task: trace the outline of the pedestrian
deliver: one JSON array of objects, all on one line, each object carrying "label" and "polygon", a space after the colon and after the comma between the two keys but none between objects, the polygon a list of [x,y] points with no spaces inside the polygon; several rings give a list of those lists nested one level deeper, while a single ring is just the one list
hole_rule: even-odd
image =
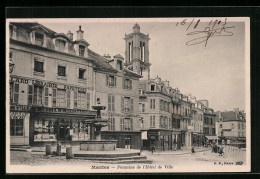
[{"label": "pedestrian", "polygon": [[152,149],[152,153],[155,152],[155,148],[153,144],[151,151]]},{"label": "pedestrian", "polygon": [[194,153],[195,153],[195,151],[194,147],[192,147],[191,152]]}]

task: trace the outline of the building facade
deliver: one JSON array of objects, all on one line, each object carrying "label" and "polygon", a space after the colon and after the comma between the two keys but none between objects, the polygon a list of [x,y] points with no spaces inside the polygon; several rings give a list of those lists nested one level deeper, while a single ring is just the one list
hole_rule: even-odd
[{"label": "building facade", "polygon": [[215,113],[217,117],[216,126],[217,130],[217,134],[223,143],[227,143],[227,141],[228,139],[230,143],[245,143],[246,139],[246,120],[244,111],[238,109],[234,109],[234,111],[227,111],[221,112],[219,111]]},{"label": "building facade", "polygon": [[10,74],[9,84],[10,110],[10,139],[11,145],[43,145],[44,143],[67,142],[77,142],[91,139],[88,131],[91,127],[84,125],[84,120],[95,118],[95,111],[90,110],[93,103],[93,68],[94,60],[88,58],[88,44],[83,38],[83,34],[80,28],[77,34],[77,39],[73,42],[73,35],[70,31],[67,35],[61,33],[57,33],[38,23],[10,23],[9,27],[10,35],[10,41],[9,58],[15,65],[13,70]]}]

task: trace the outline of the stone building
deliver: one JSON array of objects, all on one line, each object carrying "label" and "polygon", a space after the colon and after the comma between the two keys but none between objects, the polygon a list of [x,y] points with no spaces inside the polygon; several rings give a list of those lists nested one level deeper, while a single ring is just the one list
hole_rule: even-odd
[{"label": "stone building", "polygon": [[13,22],[9,24],[10,37],[9,42],[10,46],[9,51],[9,58],[15,67],[10,74],[9,84],[10,94],[9,92],[10,104],[10,141],[11,145],[43,145],[46,143],[66,142],[73,143],[91,139],[89,134],[90,126],[84,125],[84,120],[94,118],[96,113],[92,111],[94,86],[93,85],[93,66],[96,60],[88,58],[88,44],[83,38],[83,32],[80,26],[76,40],[73,40],[73,34],[70,32],[66,35],[62,33],[57,33],[42,25],[37,23],[19,23]]},{"label": "stone building", "polygon": [[197,103],[196,97],[191,97],[190,95],[191,103],[192,103],[191,110],[191,119],[192,117],[191,123],[193,128],[192,135],[192,145],[195,146],[201,146],[203,141],[203,123],[204,115],[203,111],[202,106],[198,101]]},{"label": "stone building", "polygon": [[204,138],[203,143],[216,143],[218,139],[218,137],[216,135],[216,125],[215,127],[216,114],[214,114],[214,110],[213,109],[209,107],[208,100],[200,100],[198,101],[202,106],[202,108],[204,113],[203,128]]},{"label": "stone building", "polygon": [[239,142],[241,143],[245,143],[246,139],[246,120],[244,111],[240,110],[237,108],[232,111],[226,111],[222,112],[218,111],[214,114],[216,114],[216,130],[217,134],[221,141],[221,142],[226,143],[228,139],[230,142],[231,143],[235,143]]},{"label": "stone building", "polygon": [[106,64],[106,69],[102,66],[97,65],[94,67],[95,75],[95,98],[100,98],[101,104],[107,106],[106,110],[102,111],[102,117],[108,119],[109,123],[108,126],[102,129],[102,139],[117,140],[117,148],[138,149],[142,148],[140,126],[141,123],[138,112],[139,94],[138,95],[139,79],[141,76],[125,68],[124,63],[124,59],[120,54],[116,55],[112,58],[107,55],[103,57],[97,54],[90,50],[90,56],[94,56],[92,57],[99,60],[99,64],[103,63]]}]

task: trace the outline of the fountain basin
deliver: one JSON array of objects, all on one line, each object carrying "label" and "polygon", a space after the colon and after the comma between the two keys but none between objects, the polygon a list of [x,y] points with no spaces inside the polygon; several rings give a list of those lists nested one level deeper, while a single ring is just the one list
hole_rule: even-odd
[{"label": "fountain basin", "polygon": [[116,148],[116,144],[117,140],[90,140],[88,141],[80,142],[80,150],[89,151],[114,151]]}]

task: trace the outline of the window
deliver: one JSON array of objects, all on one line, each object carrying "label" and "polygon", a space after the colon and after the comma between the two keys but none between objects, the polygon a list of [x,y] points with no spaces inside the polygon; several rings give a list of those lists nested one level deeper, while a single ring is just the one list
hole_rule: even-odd
[{"label": "window", "polygon": [[86,69],[79,68],[79,79],[85,79],[85,73]]},{"label": "window", "polygon": [[155,99],[150,99],[150,109],[155,109]]},{"label": "window", "polygon": [[238,129],[240,129],[240,123],[238,123]]},{"label": "window", "polygon": [[123,113],[126,112],[133,112],[134,111],[133,98],[127,97],[122,97],[121,100],[121,108]]},{"label": "window", "polygon": [[124,77],[123,82],[123,89],[132,89],[132,80],[128,79],[125,79]]},{"label": "window", "polygon": [[222,126],[224,125],[220,124],[220,128],[224,127]]},{"label": "window", "polygon": [[242,122],[242,129],[244,129],[244,124]]},{"label": "window", "polygon": [[121,130],[124,131],[132,131],[133,129],[133,119],[125,118],[126,119],[121,118],[120,121]]},{"label": "window", "polygon": [[77,108],[78,105],[76,104],[78,104],[77,99],[77,95],[78,97],[77,92],[78,91],[74,91],[74,108]]},{"label": "window", "polygon": [[17,119],[10,119],[10,128],[11,136],[23,136],[24,134],[23,125],[24,121],[23,121],[24,119],[23,118],[21,119],[15,118]]},{"label": "window", "polygon": [[66,67],[62,66],[58,66],[58,76],[66,76]]},{"label": "window", "polygon": [[63,51],[65,50],[65,46],[66,42],[63,40],[56,40],[55,45],[58,49],[58,50]]},{"label": "window", "polygon": [[43,88],[42,86],[35,86],[29,85],[28,88],[29,88],[28,93],[28,104],[33,104],[40,105],[44,104],[43,101],[43,94],[44,96],[43,91],[44,93]]},{"label": "window", "polygon": [[112,87],[116,86],[116,77],[108,75],[106,77],[106,86]]},{"label": "window", "polygon": [[19,84],[17,83],[10,83],[10,103],[18,103],[19,99]]},{"label": "window", "polygon": [[39,72],[43,73],[44,71],[44,63],[36,60],[34,62],[34,70],[35,72]]},{"label": "window", "polygon": [[151,91],[155,91],[155,85],[151,85]]},{"label": "window", "polygon": [[141,103],[139,103],[139,112],[145,112],[145,104]]},{"label": "window", "polygon": [[115,96],[110,94],[108,94],[108,111],[113,111],[114,113],[115,109]]},{"label": "window", "polygon": [[139,89],[139,95],[143,95],[144,93],[143,89]]},{"label": "window", "polygon": [[151,116],[150,117],[150,127],[155,127],[155,115]]},{"label": "window", "polygon": [[66,101],[66,90],[60,89],[57,90],[57,95],[56,106],[59,107],[66,107],[67,106]]},{"label": "window", "polygon": [[110,130],[114,131],[115,129],[115,118],[113,116],[109,116],[108,119],[108,130]]},{"label": "window", "polygon": [[234,129],[234,123],[231,124],[231,129]]},{"label": "window", "polygon": [[43,34],[35,33],[35,44],[41,46],[43,45],[44,39],[44,35]]},{"label": "window", "polygon": [[212,128],[212,135],[215,135],[215,128]]},{"label": "window", "polygon": [[85,47],[81,45],[79,45],[79,56],[84,57]]}]

